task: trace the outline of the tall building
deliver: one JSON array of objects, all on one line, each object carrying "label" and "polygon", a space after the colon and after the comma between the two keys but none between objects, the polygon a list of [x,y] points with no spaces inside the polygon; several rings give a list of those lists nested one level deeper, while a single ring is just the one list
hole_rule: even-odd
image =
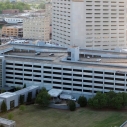
[{"label": "tall building", "polygon": [[45,4],[45,14],[49,16],[50,20],[50,24],[52,24],[52,4],[53,3],[49,2]]},{"label": "tall building", "polygon": [[23,38],[28,39],[39,39],[45,41],[49,41],[50,37],[50,24],[49,17],[47,16],[43,16],[41,17],[37,17],[25,19],[23,22]]},{"label": "tall building", "polygon": [[52,5],[52,11],[53,9],[52,16],[52,39],[54,43],[59,43],[59,44],[68,46],[69,45],[77,45],[83,48],[92,49],[113,50],[116,48],[124,48],[127,46],[126,39],[126,0],[53,0]]}]

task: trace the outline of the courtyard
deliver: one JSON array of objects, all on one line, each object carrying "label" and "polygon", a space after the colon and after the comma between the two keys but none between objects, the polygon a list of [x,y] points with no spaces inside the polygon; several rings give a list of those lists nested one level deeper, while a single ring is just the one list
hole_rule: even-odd
[{"label": "courtyard", "polygon": [[8,118],[8,114],[10,113],[13,114],[13,118],[12,120],[16,121],[16,126],[19,127],[119,127],[123,122],[127,120],[127,112],[125,111],[96,111],[91,109],[85,108],[80,108],[73,112],[66,110],[61,110],[49,108],[47,109],[43,109],[40,107],[36,105],[29,105],[28,107],[27,105],[25,111],[21,111],[17,108],[4,114],[1,113],[0,117]]}]

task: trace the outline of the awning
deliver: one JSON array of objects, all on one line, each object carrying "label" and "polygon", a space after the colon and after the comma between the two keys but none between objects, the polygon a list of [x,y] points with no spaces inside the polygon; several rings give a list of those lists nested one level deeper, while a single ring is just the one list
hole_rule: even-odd
[{"label": "awning", "polygon": [[61,94],[60,97],[62,99],[66,99],[71,100],[72,98],[72,96],[68,94]]},{"label": "awning", "polygon": [[48,91],[48,94],[52,97],[57,97],[61,94],[63,90],[57,89],[50,89],[52,90]]}]

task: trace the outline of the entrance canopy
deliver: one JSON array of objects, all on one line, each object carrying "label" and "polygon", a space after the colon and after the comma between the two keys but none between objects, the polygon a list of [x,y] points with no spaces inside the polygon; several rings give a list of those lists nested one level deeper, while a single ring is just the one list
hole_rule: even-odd
[{"label": "entrance canopy", "polygon": [[72,96],[68,94],[61,94],[60,97],[61,99],[65,99],[70,100],[72,99]]},{"label": "entrance canopy", "polygon": [[63,90],[57,89],[50,89],[52,90],[48,91],[48,94],[52,97],[57,97],[61,94]]}]

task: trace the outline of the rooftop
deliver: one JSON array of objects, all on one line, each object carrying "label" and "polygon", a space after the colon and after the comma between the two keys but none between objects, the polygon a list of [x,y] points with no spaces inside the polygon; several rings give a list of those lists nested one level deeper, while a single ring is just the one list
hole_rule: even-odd
[{"label": "rooftop", "polygon": [[61,94],[63,90],[57,89],[50,89],[52,90],[48,91],[48,94],[52,97],[57,97]]},{"label": "rooftop", "polygon": [[21,26],[16,25],[12,25],[10,26],[5,26],[3,27],[10,28],[24,28]]},{"label": "rooftop", "polygon": [[[36,60],[36,63],[51,64],[58,65],[73,66],[87,68],[102,69],[115,70],[122,71],[126,71],[127,73],[127,52],[106,51],[92,50],[84,49],[80,49],[80,54],[81,56],[79,60],[77,61],[75,61],[67,60],[68,55],[68,51],[67,48],[61,47],[57,47],[41,46],[27,45],[12,44],[8,45],[5,46],[11,46],[13,50],[7,51],[9,52],[4,53],[6,61],[7,60],[18,61],[23,62],[21,61],[32,62],[34,63]],[[88,58],[84,55],[88,55],[91,57],[89,58]],[[40,52],[39,56],[38,54],[37,56],[36,52]],[[49,55],[52,53],[54,55]],[[99,61],[97,60],[100,59]],[[98,57],[99,55],[99,59]]]},{"label": "rooftop", "polygon": [[1,94],[0,93],[0,98],[8,98],[13,96],[17,94],[9,92],[5,92]]},{"label": "rooftop", "polygon": [[27,87],[23,89],[19,90],[13,93],[16,94],[21,94],[25,92],[29,91],[36,88],[39,88],[39,86],[31,86]]}]

